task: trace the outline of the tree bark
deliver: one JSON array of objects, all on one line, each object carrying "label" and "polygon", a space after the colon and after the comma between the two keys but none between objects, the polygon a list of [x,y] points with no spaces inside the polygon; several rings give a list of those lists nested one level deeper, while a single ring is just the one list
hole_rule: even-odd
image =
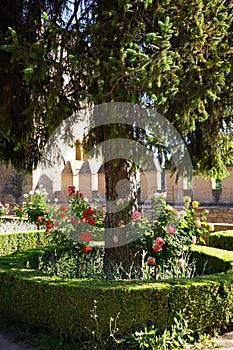
[{"label": "tree bark", "polygon": [[137,247],[131,234],[131,213],[138,209],[137,196],[137,186],[136,175],[134,165],[130,160],[124,159],[115,159],[105,163],[106,196],[107,202],[106,227],[105,234],[104,274],[106,279],[123,278],[133,278],[140,273],[140,258]]}]

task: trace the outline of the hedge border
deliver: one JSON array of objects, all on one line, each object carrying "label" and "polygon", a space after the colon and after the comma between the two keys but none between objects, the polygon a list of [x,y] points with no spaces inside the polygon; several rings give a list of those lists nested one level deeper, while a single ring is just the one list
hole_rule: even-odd
[{"label": "hedge border", "polygon": [[[94,321],[90,316],[90,311],[93,307],[94,301],[96,299],[99,324],[102,334],[109,335],[109,318],[116,318],[119,314],[118,325],[121,334],[139,331],[144,323],[153,324],[163,330],[172,325],[174,317],[179,312],[187,319],[190,329],[196,330],[201,333],[226,327],[231,321],[233,314],[233,273],[225,273],[199,277],[189,280],[185,279],[146,283],[142,281],[113,281],[91,280],[69,280],[56,277],[51,277],[35,270],[37,263],[46,250],[42,248],[38,250],[30,250],[23,252],[17,252],[0,258],[0,312],[7,322],[14,322],[21,324],[56,335],[60,334],[79,339],[86,339],[91,335],[86,326],[91,330],[95,329]],[[201,253],[209,246],[195,249]]]},{"label": "hedge border", "polygon": [[0,256],[10,254],[16,251],[21,251],[34,248],[45,247],[49,245],[51,239],[45,231],[46,230],[31,230],[33,231],[29,231],[23,232],[24,231],[5,233],[0,233]]},{"label": "hedge border", "polygon": [[226,250],[232,250],[233,252],[233,230],[223,230],[225,231],[220,231],[212,233],[209,236],[208,241],[209,246],[218,248]]},{"label": "hedge border", "polygon": [[224,250],[213,247],[198,245],[194,245],[191,249],[193,258],[197,259],[197,270],[198,274],[213,274],[222,272],[227,273],[233,271],[233,251]]}]

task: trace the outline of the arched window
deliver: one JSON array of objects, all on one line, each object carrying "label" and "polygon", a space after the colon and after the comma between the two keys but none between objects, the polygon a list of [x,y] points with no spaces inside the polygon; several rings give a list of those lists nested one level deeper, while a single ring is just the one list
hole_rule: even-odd
[{"label": "arched window", "polygon": [[83,161],[87,158],[86,157],[83,150],[82,141],[79,139],[77,139],[75,143],[76,151],[76,160],[79,161]]},{"label": "arched window", "polygon": [[219,190],[223,189],[222,188],[222,183],[221,179],[216,179],[212,180],[212,189]]}]

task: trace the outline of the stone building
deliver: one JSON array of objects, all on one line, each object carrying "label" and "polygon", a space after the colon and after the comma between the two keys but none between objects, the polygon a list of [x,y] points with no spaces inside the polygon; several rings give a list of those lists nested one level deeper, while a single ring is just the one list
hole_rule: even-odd
[{"label": "stone building", "polygon": [[[85,156],[80,145],[78,148],[72,148],[63,163],[59,164],[54,173],[51,171],[43,172],[40,168],[33,172],[32,176],[19,174],[10,167],[0,166],[0,202],[7,203],[22,202],[23,194],[42,186],[47,190],[49,199],[52,203],[56,197],[61,202],[66,202],[68,198],[67,189],[69,185],[73,185],[91,201],[97,197],[103,202],[105,199],[105,176],[103,171],[103,167],[98,164],[92,164]],[[233,166],[228,166],[229,176],[220,181],[218,180],[206,180],[201,175],[197,178],[193,177],[192,183],[188,183],[187,179],[180,178],[176,184],[175,176],[170,177],[170,170],[152,168],[138,173],[139,198],[140,203],[148,202],[151,196],[157,192],[166,192],[168,202],[174,205],[179,205],[185,195],[189,195],[192,199],[200,202],[202,206],[212,206],[216,205],[227,206],[233,206]]]}]

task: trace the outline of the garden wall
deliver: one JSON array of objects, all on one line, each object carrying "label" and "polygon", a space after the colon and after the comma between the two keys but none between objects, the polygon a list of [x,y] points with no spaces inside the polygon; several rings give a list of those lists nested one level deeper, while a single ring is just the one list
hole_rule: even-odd
[{"label": "garden wall", "polygon": [[202,211],[205,209],[206,209],[210,212],[207,214],[207,221],[211,223],[224,223],[233,224],[233,208],[231,207],[200,207],[202,208],[195,209],[197,213]]}]

